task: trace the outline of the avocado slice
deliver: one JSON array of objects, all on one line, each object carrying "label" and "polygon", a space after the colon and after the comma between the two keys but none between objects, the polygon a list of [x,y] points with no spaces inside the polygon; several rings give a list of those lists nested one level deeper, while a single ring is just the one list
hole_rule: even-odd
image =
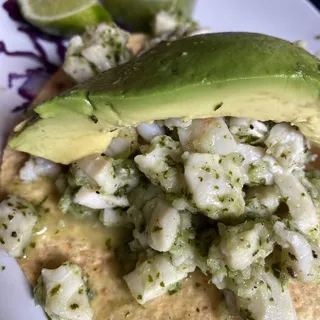
[{"label": "avocado slice", "polygon": [[151,32],[151,24],[155,14],[163,10],[165,11],[176,10],[186,17],[191,17],[196,0],[102,0],[105,7],[112,16],[116,23],[133,31],[140,32]]},{"label": "avocado slice", "polygon": [[102,152],[120,127],[173,117],[182,117],[186,119],[227,116],[252,118],[263,121],[269,120],[290,122],[299,127],[305,136],[320,145],[320,103],[319,99],[320,79],[320,61],[304,50],[284,40],[260,34],[241,33],[218,33],[201,35],[182,39],[174,42],[164,42],[142,55],[116,68],[111,69],[72,89],[41,104],[35,108],[38,118],[28,123],[10,139],[9,144],[12,148],[66,164],[94,152]]}]

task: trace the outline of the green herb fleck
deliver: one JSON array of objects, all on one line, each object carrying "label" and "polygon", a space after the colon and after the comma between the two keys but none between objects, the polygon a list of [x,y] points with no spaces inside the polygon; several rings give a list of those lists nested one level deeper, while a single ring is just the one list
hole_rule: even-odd
[{"label": "green herb fleck", "polygon": [[13,215],[8,215],[8,219],[11,221],[14,217]]},{"label": "green herb fleck", "polygon": [[161,287],[165,287],[165,283],[162,281],[161,280],[160,285]]},{"label": "green herb fleck", "polygon": [[168,290],[169,295],[172,295],[176,293],[181,290],[181,283],[179,282],[177,282],[174,287]]},{"label": "green herb fleck", "polygon": [[153,277],[150,275],[148,275],[148,280],[149,282],[153,282]]},{"label": "green herb fleck", "polygon": [[296,261],[297,261],[297,259],[295,255],[289,252],[288,254],[291,260]]},{"label": "green herb fleck", "polygon": [[288,267],[286,268],[288,273],[290,277],[295,278],[297,278],[297,276],[295,272],[291,267]]},{"label": "green herb fleck", "polygon": [[250,135],[250,136],[247,137],[245,141],[246,144],[250,144],[255,142],[260,139],[258,138],[260,137]]},{"label": "green herb fleck", "polygon": [[191,200],[192,198],[192,193],[191,192],[187,192],[186,191],[185,196],[187,200]]},{"label": "green herb fleck", "polygon": [[4,245],[5,243],[4,239],[1,237],[0,238],[0,243]]},{"label": "green herb fleck", "polygon": [[88,288],[87,288],[86,292],[89,300],[91,301],[91,299],[92,301],[95,295],[93,291]]},{"label": "green herb fleck", "polygon": [[138,300],[142,300],[142,295],[140,293],[137,297]]},{"label": "green herb fleck", "polygon": [[83,294],[84,291],[82,287],[81,289],[78,290],[78,294],[81,294],[79,295]]},{"label": "green herb fleck", "polygon": [[272,270],[275,277],[279,279],[281,275],[281,267],[279,263],[274,263],[276,264],[272,264]]},{"label": "green herb fleck", "polygon": [[165,179],[169,178],[167,176],[167,175],[169,171],[170,170],[165,170],[163,173],[164,180]]},{"label": "green herb fleck", "polygon": [[99,122],[98,121],[98,118],[97,117],[93,115],[93,116],[90,117],[91,120],[95,123]]},{"label": "green herb fleck", "polygon": [[159,142],[160,147],[165,147],[165,139],[163,136]]},{"label": "green herb fleck", "polygon": [[55,296],[53,295],[57,294],[61,287],[61,284],[59,284],[57,285],[51,289],[50,294],[51,296]]},{"label": "green herb fleck", "polygon": [[111,250],[112,248],[112,242],[110,238],[109,238],[105,241],[105,245],[108,250]]},{"label": "green herb fleck", "polygon": [[72,310],[78,309],[79,307],[79,305],[75,303],[73,304],[71,304],[70,307]]},{"label": "green herb fleck", "polygon": [[1,270],[3,271],[7,268],[5,266],[1,266]]},{"label": "green herb fleck", "polygon": [[222,107],[223,103],[224,102],[222,102],[218,104],[214,107],[214,111],[216,111],[220,109]]},{"label": "green herb fleck", "polygon": [[256,256],[258,254],[259,250],[255,250],[257,251],[253,252],[252,256]]},{"label": "green herb fleck", "polygon": [[157,225],[157,226],[154,227],[152,231],[153,232],[157,232],[163,230],[163,228]]},{"label": "green herb fleck", "polygon": [[30,247],[35,248],[36,247],[36,243],[35,242],[31,242],[30,245]]}]

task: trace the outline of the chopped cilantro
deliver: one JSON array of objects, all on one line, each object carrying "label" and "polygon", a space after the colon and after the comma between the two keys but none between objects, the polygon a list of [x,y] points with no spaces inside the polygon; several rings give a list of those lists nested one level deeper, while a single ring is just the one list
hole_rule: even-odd
[{"label": "chopped cilantro", "polygon": [[295,255],[289,252],[288,254],[291,260],[296,261],[297,261],[297,259]]},{"label": "chopped cilantro", "polygon": [[157,225],[157,226],[154,227],[152,231],[153,232],[157,232],[163,230],[163,228]]},{"label": "chopped cilantro", "polygon": [[257,251],[253,252],[252,256],[256,256],[258,254],[259,250],[255,250]]},{"label": "chopped cilantro", "polygon": [[98,118],[97,117],[93,115],[93,116],[90,117],[91,120],[95,123],[99,122],[98,121]]},{"label": "chopped cilantro", "polygon": [[59,284],[57,285],[51,289],[50,294],[51,296],[55,296],[53,295],[57,294],[61,287],[61,284]]},{"label": "chopped cilantro", "polygon": [[112,248],[112,243],[110,238],[109,238],[105,241],[105,245],[108,250],[111,250]]},{"label": "chopped cilantro", "polygon": [[312,250],[313,257],[316,259],[318,258],[318,256],[314,250]]},{"label": "chopped cilantro", "polygon": [[75,303],[73,304],[71,304],[70,307],[72,310],[78,309],[79,307],[79,305]]},{"label": "chopped cilantro", "polygon": [[297,278],[296,272],[290,267],[288,267],[286,268],[288,273],[290,276],[290,277],[295,278]]},{"label": "chopped cilantro", "polygon": [[281,267],[279,263],[274,263],[276,264],[272,264],[272,270],[275,277],[279,279],[281,275]]},{"label": "chopped cilantro", "polygon": [[220,109],[222,107],[223,103],[222,101],[221,103],[220,103],[215,106],[214,107],[214,111],[216,111]]},{"label": "chopped cilantro", "polygon": [[181,283],[179,282],[177,282],[174,287],[170,288],[169,289],[168,291],[169,295],[172,295],[180,291],[181,289]]}]

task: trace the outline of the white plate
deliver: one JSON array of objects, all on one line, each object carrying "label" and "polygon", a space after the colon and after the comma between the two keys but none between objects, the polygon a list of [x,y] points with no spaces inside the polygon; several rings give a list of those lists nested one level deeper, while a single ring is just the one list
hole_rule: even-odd
[{"label": "white plate", "polygon": [[[260,32],[294,41],[299,40],[307,40],[307,50],[314,53],[320,49],[320,41],[315,41],[315,35],[320,33],[320,13],[305,0],[199,0],[195,12],[195,18],[204,26],[210,27],[214,32],[229,31],[243,31]],[[44,320],[45,318],[40,307],[35,307],[32,297],[30,288],[15,260],[4,256],[0,254],[0,320],[19,320],[23,319]],[[12,108],[25,101],[17,94],[17,90],[24,80],[16,80],[12,89],[8,90],[8,73],[23,73],[27,69],[41,66],[38,61],[22,57],[13,57],[7,56],[0,52],[0,88],[7,90],[0,93],[0,149],[4,139],[5,133],[9,131],[19,113],[12,114]],[[17,31],[18,24],[10,19],[1,6],[7,1],[0,0],[0,41],[4,41],[9,51],[23,50],[32,52],[39,56],[39,50],[35,50],[29,38],[21,32]],[[40,43],[50,61],[57,64],[61,61],[56,52],[56,45],[41,40]],[[6,266],[5,270],[1,272],[1,266]]]}]

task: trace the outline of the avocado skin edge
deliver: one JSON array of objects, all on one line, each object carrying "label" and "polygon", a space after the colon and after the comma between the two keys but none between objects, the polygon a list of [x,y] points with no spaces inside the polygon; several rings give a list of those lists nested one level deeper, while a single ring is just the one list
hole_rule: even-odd
[{"label": "avocado skin edge", "polygon": [[[320,85],[319,60],[304,50],[284,40],[260,34],[248,33],[214,33],[186,38],[173,42],[165,42],[138,57],[119,67],[111,69],[74,88],[36,107],[34,111],[40,115],[37,125],[31,125],[19,132],[10,140],[9,145],[13,148],[50,159],[56,162],[68,163],[94,151],[102,152],[110,139],[105,139],[106,144],[102,146],[101,138],[109,132],[122,126],[135,125],[144,122],[172,117],[197,118],[229,116],[254,118],[260,120],[286,121],[297,125],[305,136],[320,145],[320,110],[319,93]],[[84,142],[80,153],[74,147],[78,132],[90,132],[90,142]],[[81,119],[82,129],[73,128],[70,136],[69,123],[64,120],[64,128],[59,125],[60,119],[68,119],[73,122]],[[42,136],[41,149],[32,145],[32,139],[39,140],[38,136]],[[50,120],[50,130],[45,126]],[[98,123],[92,122],[92,117],[97,119]],[[45,147],[46,143],[50,144],[50,150]],[[59,130],[59,136],[54,132]],[[112,136],[117,134],[113,131]]]}]

